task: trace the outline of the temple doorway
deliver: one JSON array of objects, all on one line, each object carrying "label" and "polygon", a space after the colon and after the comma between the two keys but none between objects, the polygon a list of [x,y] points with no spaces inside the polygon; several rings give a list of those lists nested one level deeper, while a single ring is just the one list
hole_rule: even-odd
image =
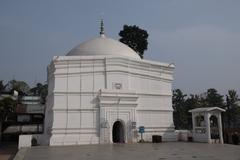
[{"label": "temple doorway", "polygon": [[113,124],[112,135],[113,144],[114,143],[125,143],[124,136],[125,138],[124,131],[124,127],[122,123],[123,122],[117,121]]}]

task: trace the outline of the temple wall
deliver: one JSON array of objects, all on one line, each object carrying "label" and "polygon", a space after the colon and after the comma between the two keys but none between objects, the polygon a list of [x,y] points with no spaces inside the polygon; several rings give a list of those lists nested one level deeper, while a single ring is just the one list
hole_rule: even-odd
[{"label": "temple wall", "polygon": [[[103,142],[112,143],[112,126],[115,121],[121,120],[125,126],[126,137],[126,142],[136,142],[140,136],[137,134],[137,128],[143,124],[146,128],[145,139],[150,140],[152,134],[158,133],[164,136],[166,140],[170,139],[173,132],[172,108],[171,87],[173,68],[170,68],[166,65],[154,63],[147,61],[137,60],[133,61],[128,59],[112,57],[108,58],[102,57],[94,57],[94,59],[79,56],[70,58],[63,56],[54,59],[48,70],[49,92],[48,115],[53,115],[47,117],[48,127],[50,139],[50,145],[94,144]],[[101,123],[107,121],[108,125],[107,131],[101,128]],[[136,128],[132,128],[132,122],[136,122]],[[104,135],[104,138],[100,137]]]}]

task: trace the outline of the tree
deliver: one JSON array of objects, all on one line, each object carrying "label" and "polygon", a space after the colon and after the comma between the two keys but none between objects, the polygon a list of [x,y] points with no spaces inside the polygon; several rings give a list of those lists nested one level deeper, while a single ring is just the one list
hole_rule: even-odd
[{"label": "tree", "polygon": [[144,51],[146,50],[148,45],[148,40],[147,42],[148,35],[147,31],[142,29],[135,25],[132,26],[124,25],[123,28],[119,33],[120,38],[119,41],[127,45],[139,54],[140,57],[143,58]]},{"label": "tree", "polygon": [[0,94],[6,90],[7,86],[7,84],[4,84],[2,79],[1,81],[0,79]]},{"label": "tree", "polygon": [[0,100],[0,139],[1,141],[2,129],[2,125],[4,121],[8,114],[13,113],[15,109],[16,105],[16,101],[14,100],[10,97],[5,97],[4,99]]},{"label": "tree", "polygon": [[15,90],[19,92],[19,95],[25,95],[29,92],[30,88],[28,84],[26,82],[22,81],[20,81],[12,80],[8,82],[8,87],[9,91],[13,92]]},{"label": "tree", "polygon": [[188,95],[183,94],[181,90],[180,89],[177,89],[173,90],[173,95],[172,100],[174,112],[173,111],[173,116],[174,124],[177,130],[178,129],[182,129],[186,127],[187,122],[187,118],[185,106],[185,100],[186,102],[185,97]]},{"label": "tree", "polygon": [[192,129],[192,114],[188,111],[195,108],[203,107],[202,106],[202,97],[198,95],[194,95],[192,94],[186,99],[185,103],[185,107],[184,108],[187,120],[187,122],[184,129]]},{"label": "tree", "polygon": [[219,107],[227,109],[225,110],[227,111],[223,113],[223,125],[227,128],[239,128],[240,126],[240,113],[239,98],[236,91],[234,90],[229,90],[227,95],[226,96],[226,100],[224,104],[224,101],[223,96],[218,93],[216,89],[212,88],[210,88],[204,93],[197,95],[192,95],[188,96],[182,93],[183,92],[179,89],[174,90],[172,100],[174,112],[173,113],[174,123],[176,127],[176,129],[191,129],[192,127],[192,120],[191,115],[188,111],[191,109],[202,107]]},{"label": "tree", "polygon": [[212,88],[211,88],[207,90],[206,95],[205,102],[206,100],[206,107],[222,107],[222,108],[224,107],[224,103],[223,103],[224,101],[223,96],[218,93],[216,89]]},{"label": "tree", "polygon": [[10,113],[14,112],[16,102],[10,97],[7,97],[5,98],[0,101],[0,111],[1,119],[5,117],[4,116],[8,113]]},{"label": "tree", "polygon": [[40,95],[42,88],[43,85],[41,83],[37,83],[35,87],[31,88],[30,91],[33,95],[37,96],[41,96]]},{"label": "tree", "polygon": [[229,90],[228,93],[228,95],[226,95],[226,110],[225,117],[227,125],[228,128],[235,127],[236,127],[237,122],[239,121],[238,118],[240,114],[240,110],[239,110],[240,108],[237,103],[238,101],[238,96],[236,91],[234,90]]},{"label": "tree", "polygon": [[41,97],[43,105],[44,104],[46,103],[46,98],[48,94],[48,84],[44,84],[41,89],[40,95]]}]

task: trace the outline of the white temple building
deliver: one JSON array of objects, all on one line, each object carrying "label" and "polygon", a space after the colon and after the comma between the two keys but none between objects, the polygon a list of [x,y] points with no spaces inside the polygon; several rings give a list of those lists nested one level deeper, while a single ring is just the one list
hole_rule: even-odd
[{"label": "white temple building", "polygon": [[45,125],[45,134],[49,139],[49,145],[68,145],[91,144],[118,143],[134,143],[140,141],[140,134],[138,130],[140,126],[144,126],[145,130],[142,138],[146,141],[152,141],[152,135],[161,135],[163,141],[176,141],[177,137],[174,128],[173,120],[172,97],[172,87],[174,64],[163,63],[141,59],[137,53],[126,45],[116,40],[109,38],[104,34],[103,23],[101,27],[100,36],[82,43],[74,48],[64,56],[55,56],[48,67],[48,92]]}]

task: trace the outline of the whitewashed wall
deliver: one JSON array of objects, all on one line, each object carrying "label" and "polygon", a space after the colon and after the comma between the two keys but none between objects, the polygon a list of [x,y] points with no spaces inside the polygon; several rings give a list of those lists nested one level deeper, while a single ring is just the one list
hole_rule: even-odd
[{"label": "whitewashed wall", "polygon": [[[146,128],[146,139],[150,141],[153,134],[160,134],[164,136],[164,140],[172,140],[174,131],[172,116],[171,85],[173,78],[173,68],[166,64],[143,60],[135,60],[122,57],[106,56],[62,56],[54,58],[48,69],[49,94],[48,97],[48,107],[46,111],[46,132],[50,137],[50,145],[61,145],[84,144],[100,143],[102,132],[99,127],[102,120],[108,120],[109,132],[101,141],[112,143],[112,127],[114,122],[119,119],[125,124],[126,142],[135,142],[138,138],[136,134],[137,129],[131,129],[131,122],[136,122],[137,127],[144,125]],[[122,84],[120,89],[115,89],[115,84]],[[120,98],[118,106],[115,105]]]}]

